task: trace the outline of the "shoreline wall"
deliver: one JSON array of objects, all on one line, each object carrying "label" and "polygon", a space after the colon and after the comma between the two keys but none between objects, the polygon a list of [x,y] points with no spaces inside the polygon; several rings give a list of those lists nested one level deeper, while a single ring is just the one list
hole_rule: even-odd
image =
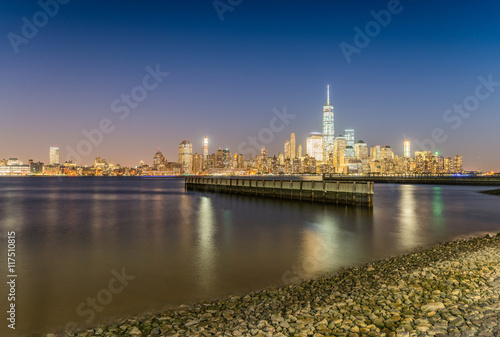
[{"label": "shoreline wall", "polygon": [[186,177],[185,182],[186,188],[192,190],[223,193],[228,193],[268,197],[309,201],[331,203],[349,205],[373,206],[374,183],[369,181],[315,181],[293,180],[251,179],[226,178]]}]

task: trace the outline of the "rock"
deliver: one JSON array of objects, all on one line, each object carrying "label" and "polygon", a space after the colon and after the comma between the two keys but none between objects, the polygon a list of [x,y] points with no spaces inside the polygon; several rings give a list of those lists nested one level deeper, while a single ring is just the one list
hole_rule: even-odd
[{"label": "rock", "polygon": [[433,311],[446,308],[442,302],[432,302],[422,306],[421,309],[424,311]]}]

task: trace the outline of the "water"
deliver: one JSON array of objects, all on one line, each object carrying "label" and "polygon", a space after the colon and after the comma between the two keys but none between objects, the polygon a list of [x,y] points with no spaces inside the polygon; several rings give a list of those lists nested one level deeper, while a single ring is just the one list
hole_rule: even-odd
[{"label": "water", "polygon": [[[500,197],[476,193],[489,187],[409,185],[375,185],[374,209],[350,207],[254,197],[184,191],[183,179],[147,178],[9,178],[0,178],[0,272],[1,336],[20,336],[95,324],[128,315],[159,311],[164,307],[247,292],[271,285],[297,281],[337,270],[340,266],[349,266],[403,253],[468,234],[500,231]],[[7,328],[7,231],[16,231],[16,262],[17,272],[16,303],[17,312],[15,332]],[[116,276],[123,272],[129,277],[120,283]],[[86,300],[96,298],[95,306]]]}]

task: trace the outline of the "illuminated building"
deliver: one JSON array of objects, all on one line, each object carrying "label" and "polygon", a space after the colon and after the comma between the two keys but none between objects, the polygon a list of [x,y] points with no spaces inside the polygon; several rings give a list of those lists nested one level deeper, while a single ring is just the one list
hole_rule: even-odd
[{"label": "illuminated building", "polygon": [[206,169],[208,165],[208,157],[209,153],[208,146],[208,137],[205,136],[203,139],[203,168]]},{"label": "illuminated building", "polygon": [[347,144],[346,138],[341,135],[340,136],[336,138],[334,142],[333,157],[333,167],[335,168],[335,172],[339,173],[343,173],[344,157],[344,149],[346,148]]},{"label": "illuminated building", "polygon": [[292,160],[296,158],[296,146],[295,137],[295,133],[291,133],[290,136],[290,157]]},{"label": "illuminated building", "polygon": [[298,158],[302,158],[302,145],[299,144],[297,148],[298,149],[297,152],[297,156]]},{"label": "illuminated building", "polygon": [[279,165],[283,166],[284,164],[284,156],[282,152],[280,152],[278,156]]},{"label": "illuminated building", "polygon": [[323,138],[321,133],[317,132],[311,132],[308,137],[306,141],[306,152],[310,157],[315,158],[317,162],[322,162],[323,160]]},{"label": "illuminated building", "polygon": [[165,168],[166,160],[161,151],[158,148],[158,150],[155,154],[153,160],[153,168],[156,170],[164,170]]},{"label": "illuminated building", "polygon": [[328,161],[329,157],[334,151],[334,144],[335,140],[334,131],[334,110],[333,106],[330,102],[330,92],[329,85],[327,85],[327,103],[324,105],[323,110],[323,160]]},{"label": "illuminated building", "polygon": [[290,159],[291,154],[290,147],[290,142],[289,140],[285,140],[284,151],[285,160],[288,159]]},{"label": "illuminated building", "polygon": [[410,146],[410,141],[406,139],[405,138],[404,145],[404,157],[409,158],[411,157]]},{"label": "illuminated building", "polygon": [[201,154],[195,153],[193,156],[193,173],[198,174],[196,173],[201,173],[203,170],[203,163],[204,165],[203,155]]},{"label": "illuminated building", "polygon": [[461,173],[463,172],[462,161],[462,155],[456,155],[454,158],[453,162],[454,168],[454,172],[457,173]]},{"label": "illuminated building", "polygon": [[231,154],[228,148],[226,148],[222,150],[222,154],[223,166],[225,168],[231,168],[232,164],[232,159]]},{"label": "illuminated building", "polygon": [[376,145],[378,146],[371,147],[370,150],[370,160],[372,161],[381,159],[380,158],[380,149],[381,149],[380,145]]},{"label": "illuminated building", "polygon": [[354,130],[352,129],[346,129],[345,132],[345,137],[347,142],[347,146],[355,147],[354,146]]},{"label": "illuminated building", "polygon": [[354,148],[356,158],[361,161],[363,174],[364,173],[366,173],[370,172],[369,162],[368,149],[367,144],[363,142],[365,141],[360,140],[355,143]]},{"label": "illuminated building", "polygon": [[181,174],[191,174],[192,172],[192,144],[188,141],[190,140],[183,140],[179,145],[179,149],[178,162],[181,166]]},{"label": "illuminated building", "polygon": [[53,146],[52,145],[49,149],[49,165],[59,165],[60,161],[59,156],[59,147]]}]

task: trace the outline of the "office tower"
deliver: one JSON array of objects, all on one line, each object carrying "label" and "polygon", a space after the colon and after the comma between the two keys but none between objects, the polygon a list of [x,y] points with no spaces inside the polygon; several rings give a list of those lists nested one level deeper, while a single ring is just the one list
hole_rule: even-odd
[{"label": "office tower", "polygon": [[208,164],[208,153],[209,155],[208,148],[208,137],[205,136],[203,139],[203,168],[207,168]]},{"label": "office tower", "polygon": [[411,157],[410,146],[410,141],[406,139],[405,138],[404,145],[404,157],[409,158]]},{"label": "office tower", "polygon": [[462,159],[462,155],[456,155],[454,158],[453,162],[454,168],[454,172],[457,173],[461,173],[463,172],[463,168],[462,166],[463,162]]},{"label": "office tower", "polygon": [[298,146],[297,155],[298,158],[302,158],[302,145],[299,144]]},{"label": "office tower", "polygon": [[352,129],[346,129],[345,132],[345,137],[347,142],[347,146],[355,147],[354,146],[354,130]]},{"label": "office tower", "polygon": [[49,165],[58,165],[60,164],[59,153],[59,147],[53,146],[52,145],[49,149]]},{"label": "office tower", "polygon": [[285,140],[284,151],[285,160],[288,159],[290,159],[291,155],[290,150],[290,142],[289,140]]},{"label": "office tower", "polygon": [[266,150],[265,145],[261,150],[261,157],[266,160],[267,160],[268,155],[267,148]]},{"label": "office tower", "polygon": [[[160,169],[162,169],[163,170],[166,163],[166,160],[159,148],[158,150],[155,154],[153,160],[153,167],[155,170]],[[163,165],[163,169],[162,167]]]},{"label": "office tower", "polygon": [[346,148],[347,144],[346,138],[342,136],[340,136],[335,139],[334,143],[333,156],[333,165],[336,169],[336,172],[341,173],[343,172],[344,158],[344,149]]},{"label": "office tower", "polygon": [[193,165],[192,170],[193,168],[193,173],[198,174],[196,173],[201,173],[203,170],[203,162],[204,164],[203,155],[201,154],[195,153],[193,156]]},{"label": "office tower", "polygon": [[391,147],[388,145],[384,145],[380,150],[380,159],[384,159],[393,160],[394,158],[394,154]]},{"label": "office tower", "polygon": [[216,159],[216,168],[222,168],[224,167],[223,160],[223,152],[222,148],[220,148],[217,150]]},{"label": "office tower", "polygon": [[370,160],[372,161],[381,159],[380,158],[380,149],[381,149],[380,145],[376,145],[378,146],[371,147],[370,150]]},{"label": "office tower", "polygon": [[178,161],[180,165],[181,163],[181,174],[191,174],[192,172],[192,144],[188,141],[190,140],[183,140],[179,145],[179,154]]},{"label": "office tower", "polygon": [[354,148],[351,146],[346,146],[346,148],[344,150],[344,158],[356,158],[356,156]]},{"label": "office tower", "polygon": [[367,144],[363,142],[365,141],[360,140],[355,143],[354,147],[355,155],[357,159],[361,160],[362,168],[363,173],[368,173],[370,170],[369,162],[368,149]]},{"label": "office tower", "polygon": [[292,160],[296,158],[296,146],[295,137],[295,133],[291,133],[290,136],[290,157]]},{"label": "office tower", "polygon": [[283,166],[284,164],[284,157],[283,152],[280,152],[278,156],[279,165]]},{"label": "office tower", "polygon": [[330,92],[329,85],[327,85],[327,103],[324,105],[323,110],[323,158],[326,162],[328,160],[328,156],[333,153],[334,149],[333,150],[335,140],[334,131],[334,109],[330,102]]},{"label": "office tower", "polygon": [[308,137],[306,141],[306,152],[310,157],[315,158],[317,162],[322,162],[323,160],[323,138],[321,133],[317,132],[311,132]]},{"label": "office tower", "polygon": [[226,168],[230,168],[232,165],[232,159],[231,154],[228,148],[222,150],[223,162],[223,167]]}]

